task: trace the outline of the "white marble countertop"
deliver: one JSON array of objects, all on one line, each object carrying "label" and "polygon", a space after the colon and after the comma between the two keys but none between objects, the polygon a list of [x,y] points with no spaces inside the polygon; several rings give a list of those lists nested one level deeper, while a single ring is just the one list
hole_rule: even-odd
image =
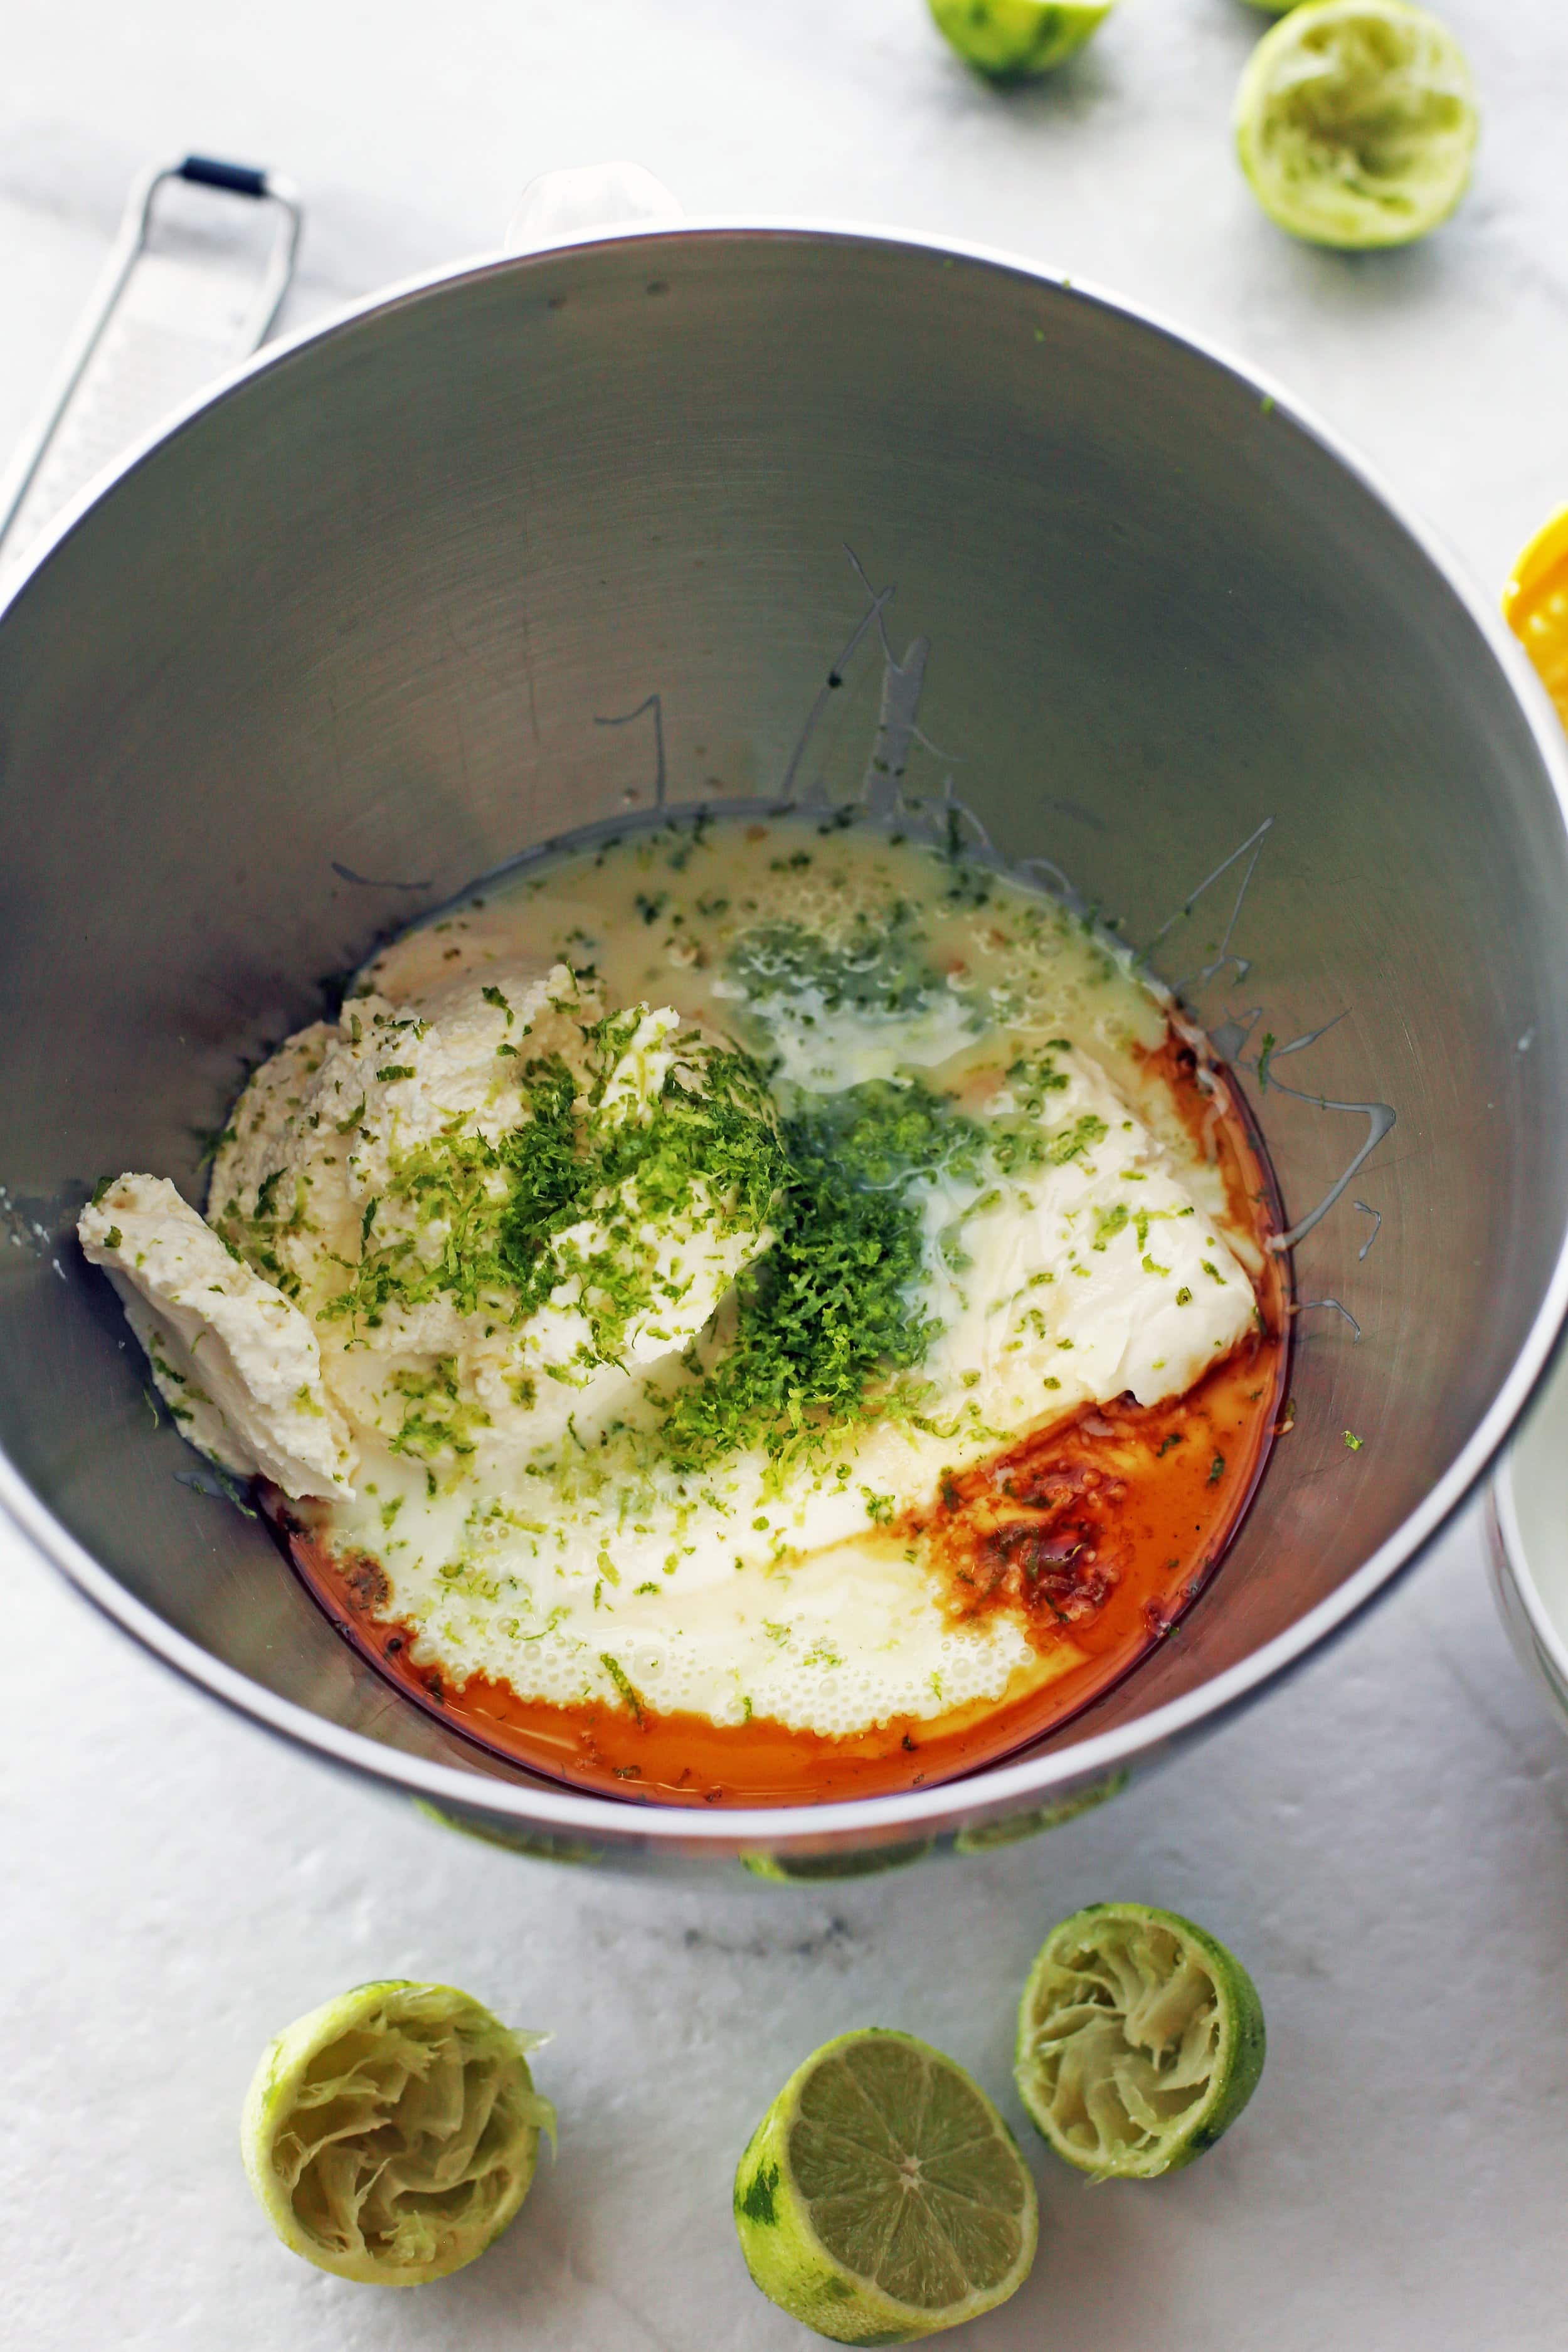
[{"label": "white marble countertop", "polygon": [[[833,2030],[898,2023],[952,2051],[1007,2102],[1011,2003],[1044,1929],[1083,1900],[1131,1895],[1202,1917],[1254,1968],[1269,2013],[1270,2061],[1257,2101],[1220,2150],[1174,2180],[1091,2192],[1042,2153],[1043,2247],[1029,2286],[965,2341],[1089,2352],[1534,2350],[1562,2342],[1568,2164],[1568,1748],[1504,1646],[1472,1514],[1380,1613],[1255,1714],[1100,1814],[994,1857],[831,1890],[667,1891],[499,1856],[329,1777],[174,1684],[0,1538],[9,1638],[0,1657],[0,1810],[5,1821],[0,2336],[18,2352],[535,2347],[539,2352],[765,2352],[809,2340],[750,2288],[727,2212],[733,2160],[758,2114],[798,2058]],[[1289,245],[1256,213],[1229,156],[1228,98],[1259,17],[1235,0],[1126,0],[1089,56],[1036,92],[991,94],[948,59],[917,0],[457,0],[444,11],[293,0],[239,15],[181,0],[66,0],[8,24],[0,121],[0,447],[23,428],[142,163],[193,147],[279,167],[300,182],[310,215],[295,323],[388,279],[492,244],[522,182],[548,166],[633,154],[699,212],[788,213],[921,226],[1017,248],[1138,299],[1271,368],[1364,451],[1494,588],[1526,533],[1568,493],[1568,23],[1557,0],[1445,0],[1480,79],[1488,133],[1475,193],[1453,226],[1410,254],[1347,260]],[[562,2152],[501,2246],[456,2280],[396,2297],[325,2279],[278,2249],[248,2196],[234,2146],[243,2086],[268,2033],[330,1992],[380,1973],[457,1979],[514,2021],[556,2030],[537,2073],[563,2112]]]}]

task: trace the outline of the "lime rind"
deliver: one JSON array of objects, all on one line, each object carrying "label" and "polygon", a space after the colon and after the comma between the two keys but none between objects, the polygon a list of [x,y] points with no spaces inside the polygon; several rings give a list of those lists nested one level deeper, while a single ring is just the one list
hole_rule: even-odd
[{"label": "lime rind", "polygon": [[1147,2179],[1183,2168],[1215,2145],[1247,2104],[1262,2074],[1267,2042],[1261,2001],[1247,1972],[1216,1938],[1179,1915],[1136,1904],[1105,1904],[1079,1912],[1054,1929],[1037,1955],[1019,2006],[1015,2074],[1022,2101],[1039,2132],[1066,2161],[1098,2179]]},{"label": "lime rind", "polygon": [[907,2342],[963,2324],[1007,2300],[1028,2276],[1037,2243],[1038,2216],[1035,2188],[1004,2119],[963,2069],[910,2035],[870,2028],[841,2035],[813,2054],[790,2078],[755,2130],[737,2168],[732,2206],[741,2248],[754,2284],[789,2315],[833,2341],[863,2345]]},{"label": "lime rind", "polygon": [[481,2253],[513,2220],[533,2180],[541,2131],[554,2140],[554,2108],[532,2086],[527,2054],[547,2037],[509,2030],[471,1997],[450,1986],[383,1979],[353,1989],[303,2017],[274,2039],[255,2071],[241,2121],[242,2153],[250,2183],[282,2242],[316,2266],[357,2283],[410,2286],[447,2275]]},{"label": "lime rind", "polygon": [[970,66],[991,79],[1004,83],[1037,79],[1053,70],[1089,41],[1115,5],[1115,0],[929,0],[931,15],[951,47]]},{"label": "lime rind", "polygon": [[1261,38],[1243,72],[1235,105],[1235,134],[1241,166],[1261,206],[1279,226],[1305,240],[1349,251],[1396,247],[1425,236],[1451,215],[1468,187],[1480,128],[1474,85],[1464,52],[1444,24],[1408,0],[1302,0]]}]

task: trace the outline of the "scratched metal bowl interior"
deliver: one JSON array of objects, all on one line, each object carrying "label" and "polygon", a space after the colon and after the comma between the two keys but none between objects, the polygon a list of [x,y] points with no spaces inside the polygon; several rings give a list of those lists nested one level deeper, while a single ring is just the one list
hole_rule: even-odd
[{"label": "scratched metal bowl interior", "polygon": [[[36,1547],[173,1665],[289,1738],[524,1849],[674,1867],[768,1849],[851,1868],[1045,1826],[1268,1687],[1409,1562],[1487,1463],[1529,1391],[1558,1320],[1568,1182],[1568,883],[1557,752],[1480,606],[1344,457],[1240,373],[1122,309],[1019,268],[890,239],[728,229],[628,236],[452,276],[398,296],[251,369],[122,472],[22,583],[0,623],[0,1493]],[[1116,924],[1237,1065],[1297,1233],[1294,1420],[1226,1563],[1175,1633],[1131,1676],[1029,1752],[939,1789],[789,1813],[704,1815],[619,1804],[531,1778],[399,1700],[334,1633],[257,1525],[233,1511],[169,1427],[153,1428],[117,1303],[69,1238],[93,1179],[125,1166],[169,1172],[199,1201],[202,1133],[221,1124],[245,1059],[321,1010],[320,982],[470,880],[582,825],[654,805],[862,793],[868,769],[927,803],[955,794],[971,835]]]}]

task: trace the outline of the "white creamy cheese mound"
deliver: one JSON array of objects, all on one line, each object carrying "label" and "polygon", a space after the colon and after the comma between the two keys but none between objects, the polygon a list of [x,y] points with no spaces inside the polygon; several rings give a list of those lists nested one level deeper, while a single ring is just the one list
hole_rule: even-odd
[{"label": "white creamy cheese mound", "polygon": [[1028,1075],[1011,1077],[981,1107],[982,1118],[1039,1127],[1045,1146],[1037,1167],[997,1173],[983,1185],[939,1183],[924,1204],[932,1301],[942,1328],[927,1363],[952,1405],[967,1395],[975,1418],[1016,1433],[1062,1405],[1107,1401],[1129,1391],[1144,1406],[1184,1393],[1243,1338],[1255,1314],[1253,1287],[1216,1225],[1199,1207],[1169,1156],[1094,1065],[1069,1048],[1057,1048]]},{"label": "white creamy cheese mound", "polygon": [[350,1496],[357,1454],[343,1417],[325,1391],[318,1342],[309,1319],[274,1287],[233,1256],[167,1180],[128,1173],[105,1188],[82,1213],[78,1230],[85,1255],[107,1271],[150,1362],[153,1381],[187,1438],[237,1476],[262,1475],[291,1496]]},{"label": "white creamy cheese mound", "polygon": [[[876,897],[811,865],[737,827],[707,885],[673,898],[658,873],[683,874],[690,847],[629,844],[595,913],[596,863],[569,869],[552,933],[533,905],[556,881],[530,882],[472,930],[449,920],[386,950],[337,1020],[300,1031],[252,1077],[216,1157],[205,1223],[160,1179],[122,1176],[81,1217],[83,1248],[110,1272],[184,1433],[221,1463],[322,1505],[312,1519],[330,1551],[379,1559],[420,1664],[506,1681],[523,1699],[688,1710],[723,1726],[758,1716],[832,1737],[993,1701],[1079,1661],[1065,1633],[1044,1655],[1006,1609],[963,1621],[901,1515],[929,1505],[944,1477],[1080,1409],[1129,1394],[1146,1406],[1184,1394],[1243,1339],[1256,1313],[1244,1234],[1223,1230],[1225,1185],[1149,1071],[1163,1016],[1100,941],[1027,893],[992,903],[940,863]],[[867,1314],[896,1262],[903,1352],[837,1415],[789,1386],[824,1331],[852,1342],[863,1278],[831,1266],[835,1228],[800,1207],[825,1182],[829,1199],[896,1201],[902,1240],[863,1241]],[[781,1374],[761,1419],[742,1375],[753,1342]],[[578,942],[572,964],[520,955],[518,939]]]},{"label": "white creamy cheese mound", "polygon": [[[526,1314],[501,1263],[517,1173],[570,1148],[591,1124],[599,1139],[653,1127],[672,1085],[681,1101],[700,1102],[727,1056],[668,1009],[639,1008],[612,1023],[563,964],[540,974],[503,965],[481,984],[466,976],[402,1007],[373,993],[350,999],[336,1026],[318,1023],[291,1040],[251,1081],[215,1164],[208,1208],[215,1224],[314,1318],[331,1388],[367,1442],[410,1448],[426,1463],[484,1462],[559,1438],[569,1424],[636,1399],[640,1373],[701,1331],[741,1269],[769,1245],[769,1228],[717,1196],[696,1170],[678,1202],[646,1199],[651,1171],[640,1169],[592,1198],[589,1214],[552,1234]],[[542,1065],[559,1075],[554,1094],[534,1083]],[[757,1122],[772,1127],[772,1108],[758,1092]]]},{"label": "white creamy cheese mound", "polygon": [[[973,1127],[973,1143],[919,1186],[924,1270],[921,1294],[937,1328],[919,1369],[920,1413],[888,1416],[784,1470],[759,1446],[741,1447],[690,1475],[658,1457],[658,1398],[679,1390],[679,1365],[667,1366],[663,1387],[577,1418],[570,1442],[506,1466],[492,1453],[487,1484],[462,1479],[432,1494],[416,1464],[384,1459],[354,1507],[333,1515],[339,1541],[383,1559],[402,1608],[422,1625],[426,1663],[466,1662],[531,1696],[565,1705],[614,1698],[622,1675],[647,1705],[737,1725],[753,1712],[831,1737],[898,1715],[929,1718],[972,1700],[1000,1700],[1015,1675],[1036,1664],[1025,1631],[1005,1614],[958,1626],[921,1554],[881,1530],[904,1507],[929,1500],[942,1478],[1063,1413],[1131,1391],[1145,1404],[1184,1392],[1245,1335],[1255,1310],[1251,1284],[1159,1144],[1092,1063],[1058,1044],[1006,1076],[974,1046],[942,1075]],[[1048,1664],[1065,1673],[1079,1654],[1064,1642]]]}]

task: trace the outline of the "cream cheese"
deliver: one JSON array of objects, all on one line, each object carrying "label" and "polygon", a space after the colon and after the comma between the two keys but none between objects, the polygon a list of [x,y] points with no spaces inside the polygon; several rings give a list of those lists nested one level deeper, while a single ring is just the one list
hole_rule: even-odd
[{"label": "cream cheese", "polygon": [[[605,1130],[647,1127],[668,1086],[700,1097],[714,1048],[672,1009],[638,1008],[600,1071],[591,1031],[603,1024],[600,1003],[559,963],[539,976],[513,964],[442,983],[412,1005],[395,1006],[374,992],[349,1000],[335,1027],[317,1024],[296,1037],[252,1080],[214,1166],[210,1203],[217,1226],[304,1305],[319,1335],[331,1386],[365,1440],[400,1450],[416,1423],[420,1460],[489,1462],[559,1438],[573,1419],[604,1414],[636,1400],[637,1375],[700,1333],[741,1270],[768,1246],[768,1227],[731,1212],[696,1174],[682,1201],[654,1213],[636,1175],[590,1202],[591,1213],[553,1234],[531,1311],[521,1316],[504,1274],[445,1281],[447,1264],[503,1236],[515,1173],[511,1144],[541,1130],[528,1074],[543,1062],[560,1066],[571,1098]],[[637,1276],[637,1302],[607,1337],[595,1272],[613,1253],[620,1273]],[[384,1264],[399,1277],[378,1288],[374,1276]],[[371,1277],[357,1287],[344,1277],[368,1266]]]},{"label": "cream cheese", "polygon": [[184,1434],[202,1451],[237,1476],[263,1475],[290,1496],[352,1496],[356,1449],[346,1419],[325,1389],[317,1338],[308,1318],[276,1288],[233,1256],[166,1179],[128,1172],[102,1190],[82,1213],[78,1229],[85,1255],[107,1272],[146,1355],[155,1384]]},{"label": "cream cheese", "polygon": [[[516,884],[387,950],[332,1023],[301,1031],[251,1080],[217,1155],[205,1225],[166,1184],[127,1176],[83,1216],[83,1245],[110,1271],[190,1438],[234,1470],[258,1469],[293,1496],[316,1496],[328,1548],[378,1558],[421,1657],[457,1681],[482,1671],[542,1701],[624,1703],[840,1734],[1003,1696],[1076,1661],[1065,1640],[1045,1664],[1011,1614],[959,1622],[922,1545],[893,1528],[952,1474],[1089,1403],[1178,1397],[1240,1341],[1256,1313],[1245,1233],[1228,1222],[1223,1184],[1152,1066],[1165,1016],[1123,962],[1050,901],[905,846],[786,823],[643,836]],[[899,1327],[908,1345],[853,1411],[790,1402],[789,1373],[772,1420],[735,1408],[731,1438],[710,1400],[750,1394],[736,1371],[800,1249],[801,1152],[847,1203],[885,1194],[897,1215],[865,1244],[868,1310],[889,1308],[876,1252],[907,1248]],[[813,1303],[808,1258],[795,1307],[805,1362],[835,1308]]]}]

